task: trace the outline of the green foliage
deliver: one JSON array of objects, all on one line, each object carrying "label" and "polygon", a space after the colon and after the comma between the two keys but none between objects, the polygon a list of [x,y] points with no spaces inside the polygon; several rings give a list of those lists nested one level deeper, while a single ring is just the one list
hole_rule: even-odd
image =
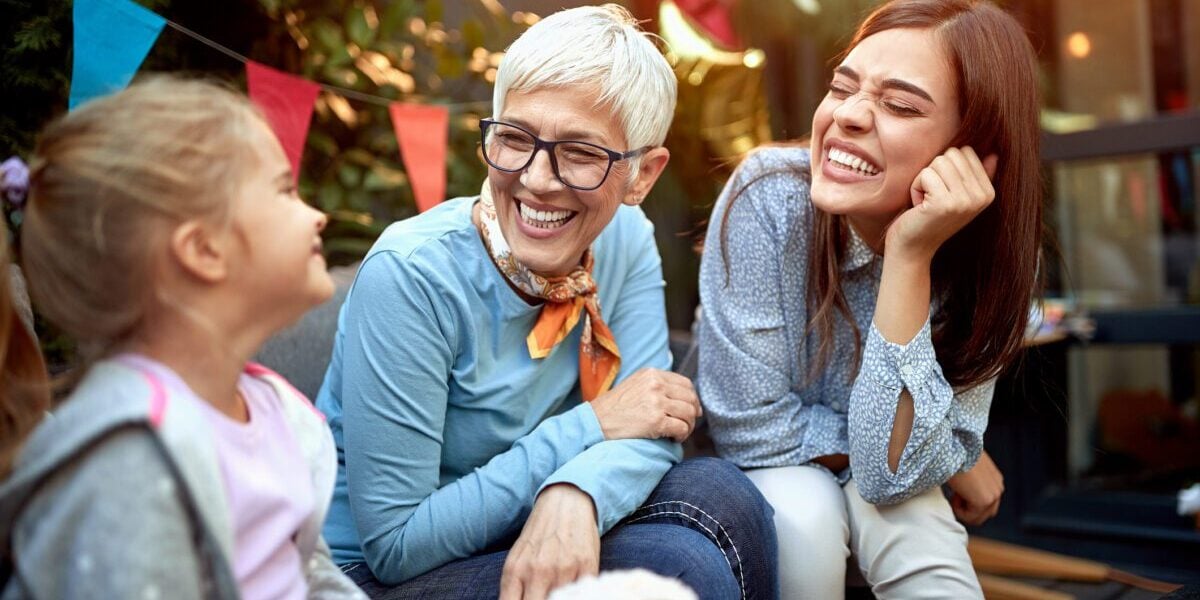
[{"label": "green foliage", "polygon": [[[464,0],[455,6],[456,30],[445,26],[442,0],[354,0],[346,3],[323,0],[258,0],[257,6],[238,0],[213,0],[202,4],[169,0],[135,0],[142,5],[265,64],[327,84],[398,101],[455,105],[451,111],[447,197],[476,193],[486,173],[477,156],[477,118],[490,113],[491,81],[501,51],[527,27],[525,20],[515,19],[492,0]],[[326,236],[331,262],[348,262],[359,258],[388,223],[415,214],[415,206],[386,107],[324,91],[317,104],[302,167],[301,189],[307,199],[331,214]],[[71,0],[0,0],[0,36],[13,41],[0,50],[0,160],[14,154],[29,158],[38,130],[66,109],[71,67]],[[186,71],[224,78],[239,78],[242,65],[167,27],[153,48],[141,71]]]},{"label": "green foliage", "polygon": [[[66,112],[70,84],[73,37],[72,14],[73,0],[0,0],[0,39],[13,40],[0,49],[0,160],[15,154],[27,159],[33,150],[37,134],[50,120]],[[159,37],[142,70],[238,71],[230,68],[224,56],[211,61],[211,51],[168,29]],[[199,30],[216,29],[227,20],[239,25],[224,27],[243,37],[249,34],[240,23],[247,14],[246,9],[238,6],[242,0],[212,0],[205,5],[206,12],[178,5],[187,3],[169,0],[134,0],[139,4],[164,16],[186,22]]]},{"label": "green foliage", "polygon": [[[402,102],[451,105],[446,197],[475,194],[487,173],[477,155],[478,118],[490,113],[491,82],[500,51],[525,29],[494,2],[479,0],[463,1],[457,9],[466,15],[458,29],[449,29],[442,23],[443,9],[441,0],[354,1],[346,4],[315,0],[258,0],[270,20],[268,62],[322,83]],[[301,194],[331,216],[325,235],[327,255],[334,264],[359,259],[386,225],[417,212],[386,106],[337,92],[324,91],[318,100],[301,171]]]},{"label": "green foliage", "polygon": [[[471,0],[454,7],[462,18],[459,30],[444,26],[441,1],[385,0],[341,2],[322,0],[259,0],[257,5],[239,0],[210,0],[204,3],[167,0],[136,0],[139,4],[265,64],[321,82],[398,101],[459,105],[476,100],[480,103],[451,109],[447,196],[475,194],[486,173],[476,154],[477,119],[490,111],[491,81],[501,50],[527,27],[490,0]],[[336,93],[321,93],[306,149],[301,183],[306,199],[330,213],[331,221],[326,231],[326,248],[332,262],[350,262],[361,257],[388,223],[415,214],[415,207],[386,106],[348,98]],[[72,33],[72,0],[0,0],[0,36],[13,41],[0,49],[0,161],[13,154],[29,159],[37,134],[49,120],[65,112],[70,84]],[[188,72],[229,79],[241,77],[241,64],[167,27],[152,49],[141,71]],[[42,326],[38,329],[53,364],[69,363],[70,341]]]},{"label": "green foliage", "polygon": [[51,113],[46,109],[55,105],[65,109],[69,76],[70,17],[71,0],[46,0],[37,3],[19,0],[0,0],[0,39],[11,40],[0,51],[0,98],[4,105],[0,113],[0,161],[14,154],[27,155],[33,144],[35,133]]}]

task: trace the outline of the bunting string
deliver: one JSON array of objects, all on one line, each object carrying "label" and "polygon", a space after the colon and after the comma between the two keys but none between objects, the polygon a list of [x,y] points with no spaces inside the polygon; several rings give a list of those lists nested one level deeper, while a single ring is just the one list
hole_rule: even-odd
[{"label": "bunting string", "polygon": [[321,91],[387,108],[398,144],[401,161],[406,169],[419,212],[442,202],[446,186],[446,161],[450,113],[476,109],[486,111],[491,104],[488,100],[454,103],[425,103],[393,100],[382,96],[315,81],[271,68],[178,23],[167,19],[129,0],[74,0],[73,14],[75,47],[70,98],[71,110],[90,99],[112,93],[128,85],[164,27],[168,27],[244,65],[249,97],[260,109],[279,140],[297,178],[314,107]]},{"label": "bunting string", "polygon": [[[167,26],[227,56],[244,64],[251,62],[249,58],[209,38],[168,19],[164,19]],[[319,82],[314,82],[323,90],[363,102],[386,107],[397,101],[392,99],[330,84]],[[438,104],[451,112],[455,112],[477,108],[486,108],[491,106],[491,100],[481,100],[456,103]]]}]

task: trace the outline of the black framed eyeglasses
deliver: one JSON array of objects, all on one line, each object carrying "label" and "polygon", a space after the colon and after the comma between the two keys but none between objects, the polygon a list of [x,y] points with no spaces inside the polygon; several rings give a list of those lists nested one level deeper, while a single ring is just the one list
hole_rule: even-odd
[{"label": "black framed eyeglasses", "polygon": [[517,172],[525,170],[532,162],[538,151],[546,149],[554,173],[558,180],[568,187],[582,191],[595,190],[604,183],[614,163],[639,156],[650,150],[652,145],[621,153],[592,143],[571,140],[545,141],[520,126],[489,119],[480,119],[480,126],[483,157],[490,166],[504,172]]}]

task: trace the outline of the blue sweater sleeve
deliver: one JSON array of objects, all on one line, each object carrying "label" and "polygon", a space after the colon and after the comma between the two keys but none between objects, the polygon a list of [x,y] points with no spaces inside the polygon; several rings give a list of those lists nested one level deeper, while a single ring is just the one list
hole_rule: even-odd
[{"label": "blue sweater sleeve", "polygon": [[[624,219],[621,229],[630,234],[631,241],[608,245],[607,251],[619,250],[625,254],[624,262],[630,266],[627,275],[616,295],[616,303],[605,318],[616,339],[622,358],[617,383],[643,368],[671,369],[661,259],[654,241],[653,227],[640,210],[623,209],[616,219]],[[643,503],[669,469],[682,458],[682,446],[669,440],[608,440],[587,449],[545,480],[543,487],[558,483],[570,483],[589,494],[595,503],[600,531],[604,533]],[[601,288],[601,301],[606,289]]]},{"label": "blue sweater sleeve", "polygon": [[439,488],[440,467],[450,372],[456,353],[457,328],[464,322],[449,303],[451,286],[436,269],[416,267],[410,259],[385,251],[369,256],[360,269],[344,315],[343,443],[350,508],[370,570],[383,584],[394,585],[461,557],[468,557],[515,530],[524,522],[537,491],[545,479],[581,452],[604,439],[594,412],[584,404],[542,422],[531,432],[469,474]]},{"label": "blue sweater sleeve", "polygon": [[[851,465],[862,498],[874,504],[895,504],[946,481],[952,476],[973,466],[980,456],[995,383],[994,379],[969,389],[956,392],[943,376],[931,339],[931,327],[929,320],[907,345],[889,343],[872,324],[865,344],[862,366],[851,392],[848,427]],[[907,388],[914,402],[914,420],[910,437],[901,454],[896,471],[892,472],[887,461],[890,436],[900,395]]]}]

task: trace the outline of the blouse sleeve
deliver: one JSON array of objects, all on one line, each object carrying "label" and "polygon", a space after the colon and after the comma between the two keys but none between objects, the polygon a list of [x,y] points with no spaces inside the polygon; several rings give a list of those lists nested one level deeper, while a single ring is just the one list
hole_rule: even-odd
[{"label": "blouse sleeve", "polygon": [[[861,497],[874,504],[895,504],[944,482],[954,475],[973,466],[982,452],[982,439],[995,386],[994,378],[970,389],[956,391],[947,382],[937,361],[931,338],[931,326],[929,320],[908,344],[902,345],[887,342],[873,324],[867,337],[861,369],[852,388],[848,422],[851,466]],[[903,390],[908,390],[914,405],[914,420],[910,437],[902,452],[895,473],[888,465],[889,442],[899,400]]]}]

